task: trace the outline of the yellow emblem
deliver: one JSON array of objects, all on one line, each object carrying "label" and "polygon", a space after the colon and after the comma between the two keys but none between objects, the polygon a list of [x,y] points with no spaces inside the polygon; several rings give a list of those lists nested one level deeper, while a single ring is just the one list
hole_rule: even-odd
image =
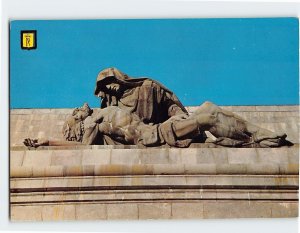
[{"label": "yellow emblem", "polygon": [[32,49],[36,49],[37,45],[36,31],[34,30],[30,30],[32,31],[21,31],[21,48],[24,49],[28,49],[28,50]]}]

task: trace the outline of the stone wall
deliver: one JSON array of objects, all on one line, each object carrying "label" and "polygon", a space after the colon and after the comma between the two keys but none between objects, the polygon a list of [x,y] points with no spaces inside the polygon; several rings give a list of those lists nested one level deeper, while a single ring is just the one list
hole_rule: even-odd
[{"label": "stone wall", "polygon": [[[10,140],[11,146],[22,145],[23,138],[34,138],[38,137],[40,138],[45,137],[53,139],[61,139],[62,137],[61,129],[67,116],[72,113],[73,109],[14,109],[10,111]],[[294,142],[298,143],[299,115],[299,106],[224,106],[223,108],[234,112],[251,122],[260,126],[275,131],[288,133],[288,139]],[[190,113],[194,112],[197,107],[187,107],[187,109]]]},{"label": "stone wall", "polygon": [[[29,150],[21,144],[23,138],[50,135],[54,138],[59,137],[61,126],[70,109],[28,109],[11,111],[10,189],[10,214],[13,221],[83,220],[138,219],[192,219],[203,218],[294,217],[298,216],[299,161],[298,128],[298,106],[240,106],[227,108],[240,114],[245,118],[270,129],[280,130],[287,133],[290,140],[296,143],[293,147],[271,148],[222,148],[209,144],[193,144],[191,148],[154,148],[140,149],[134,146],[86,146],[64,147],[41,147],[35,150]],[[189,112],[195,111],[191,106]]]}]

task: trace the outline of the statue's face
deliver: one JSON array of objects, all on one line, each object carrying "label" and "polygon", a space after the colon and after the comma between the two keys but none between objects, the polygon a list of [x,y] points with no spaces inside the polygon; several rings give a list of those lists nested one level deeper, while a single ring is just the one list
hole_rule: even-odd
[{"label": "statue's face", "polygon": [[100,84],[101,85],[100,88],[101,91],[99,92],[98,97],[102,97],[103,99],[104,95],[102,94],[107,94],[115,96],[117,96],[121,95],[122,91],[122,86],[118,81],[118,80],[112,77],[112,78],[107,79]]},{"label": "statue's face", "polygon": [[119,92],[120,88],[120,84],[116,83],[112,83],[105,85],[105,86],[108,91],[108,92],[117,93]]}]

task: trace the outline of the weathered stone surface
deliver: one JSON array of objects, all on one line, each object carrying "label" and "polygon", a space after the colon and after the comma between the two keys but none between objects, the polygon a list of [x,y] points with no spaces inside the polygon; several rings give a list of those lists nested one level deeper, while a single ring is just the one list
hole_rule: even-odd
[{"label": "weathered stone surface", "polygon": [[232,148],[231,150],[227,149],[228,155],[228,163],[231,164],[242,164],[240,163],[247,164],[256,164],[259,162],[258,159],[258,154],[257,154],[260,149],[250,148]]},{"label": "weathered stone surface", "polygon": [[111,155],[111,161],[109,161],[113,164],[141,164],[141,155],[142,151],[138,149],[129,150],[119,149],[113,149]]},{"label": "weathered stone surface", "polygon": [[142,204],[138,204],[139,218],[140,219],[171,219],[171,204],[167,203],[140,203]]},{"label": "weathered stone surface", "polygon": [[76,220],[106,220],[107,218],[107,208],[105,204],[88,203],[88,204],[81,203],[76,205]]},{"label": "weathered stone surface", "polygon": [[203,218],[203,213],[204,215],[203,208],[203,203],[193,202],[191,203],[172,203],[172,219],[194,219]]},{"label": "weathered stone surface", "polygon": [[56,150],[52,151],[51,161],[51,165],[69,165],[67,166],[73,165],[77,165],[81,164],[82,158],[82,154],[81,150]]},{"label": "weathered stone surface", "polygon": [[73,205],[44,205],[42,209],[42,220],[44,221],[48,221],[67,220],[75,220],[75,206]]},{"label": "weathered stone surface", "polygon": [[35,167],[42,166],[49,166],[51,162],[51,152],[49,151],[26,151],[25,155],[24,156],[24,160],[22,165],[25,166],[37,166]]},{"label": "weathered stone surface", "polygon": [[298,203],[296,202],[283,202],[279,203],[273,203],[271,207],[272,213],[272,217],[280,218],[293,217],[298,217]]},{"label": "weathered stone surface", "polygon": [[10,167],[15,167],[24,165],[23,164],[23,162],[25,151],[11,151],[10,154]]},{"label": "weathered stone surface", "polygon": [[[166,219],[265,217],[298,217],[298,201],[299,146],[276,148],[218,148],[214,145],[191,144],[193,148],[182,149],[174,148],[163,148],[141,149],[135,146],[86,146],[41,148],[29,151],[23,146],[13,147],[10,156],[11,173],[10,188],[15,192],[11,194],[11,220],[16,221],[79,220]],[[33,114],[31,109],[25,110],[12,110],[11,119],[11,145],[21,144],[24,138],[38,135],[59,135],[62,123],[71,112],[71,109],[52,109],[48,111],[37,111]],[[299,115],[298,106],[288,107],[284,113],[282,106],[255,106],[255,109],[241,106],[229,106],[225,108],[242,115],[246,119],[263,127],[284,131],[292,141],[298,142]],[[39,125],[46,121],[51,126],[43,128],[39,127],[22,127],[26,123]],[[45,202],[55,203],[50,205]],[[197,109],[192,107],[191,111]]]},{"label": "weathered stone surface", "polygon": [[111,149],[103,149],[99,150],[82,150],[82,165],[89,165],[106,164],[110,164],[111,160]]},{"label": "weathered stone surface", "polygon": [[43,206],[11,206],[11,220],[14,221],[41,221],[42,219],[42,210]]},{"label": "weathered stone surface", "polygon": [[251,202],[247,201],[243,201],[227,202],[226,201],[220,202],[214,202],[208,201],[203,204],[203,210],[204,218],[238,218],[242,215],[247,218],[255,217],[260,218],[268,218],[272,217],[272,203],[266,202],[257,202],[253,201]]},{"label": "weathered stone surface", "polygon": [[120,203],[116,204],[107,204],[107,219],[116,220],[134,220],[138,219],[139,215],[138,208],[138,204],[134,203],[130,204],[132,203],[123,204],[125,203]]},{"label": "weathered stone surface", "polygon": [[13,189],[30,188],[39,188],[44,187],[45,184],[47,180],[43,179],[36,178],[34,179],[15,179],[11,178],[10,181],[10,188]]},{"label": "weathered stone surface", "polygon": [[279,164],[284,163],[289,163],[289,162],[287,154],[288,154],[288,150],[284,148],[262,148],[258,150],[257,149],[258,156],[258,160],[259,162],[268,163],[275,163]]},{"label": "weathered stone surface", "polygon": [[184,164],[185,174],[217,174],[217,166],[215,164],[211,163],[204,163],[202,164]]}]

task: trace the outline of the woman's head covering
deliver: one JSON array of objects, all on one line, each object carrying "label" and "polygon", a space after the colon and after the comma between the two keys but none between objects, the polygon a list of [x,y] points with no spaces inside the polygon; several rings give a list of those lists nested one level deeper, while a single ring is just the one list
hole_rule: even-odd
[{"label": "woman's head covering", "polygon": [[132,78],[127,75],[116,68],[109,68],[102,70],[98,75],[96,81],[96,85],[94,93],[97,96],[104,97],[104,95],[102,91],[100,90],[103,88],[104,82],[105,84],[108,80],[113,79],[113,81],[117,81],[118,83],[122,85],[122,84],[130,87],[134,87],[142,85],[144,80],[148,79],[146,78]]}]

